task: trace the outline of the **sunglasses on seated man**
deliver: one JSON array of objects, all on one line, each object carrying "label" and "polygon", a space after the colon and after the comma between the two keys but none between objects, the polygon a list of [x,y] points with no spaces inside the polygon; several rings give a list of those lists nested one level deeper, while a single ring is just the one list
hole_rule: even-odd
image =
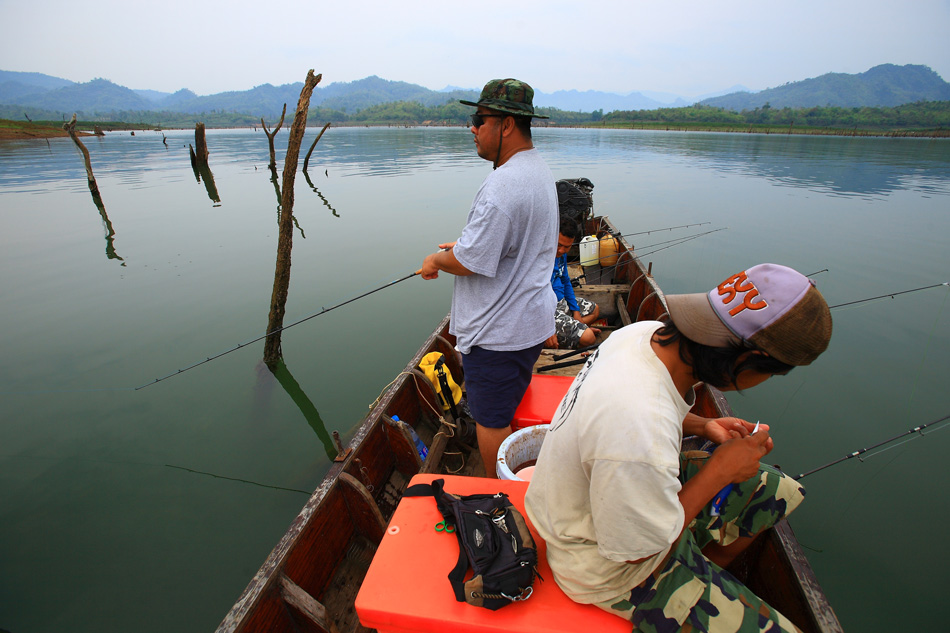
[{"label": "sunglasses on seated man", "polygon": [[485,119],[495,117],[500,117],[511,116],[504,114],[482,114],[476,113],[471,115],[472,127],[478,128],[485,123]]}]

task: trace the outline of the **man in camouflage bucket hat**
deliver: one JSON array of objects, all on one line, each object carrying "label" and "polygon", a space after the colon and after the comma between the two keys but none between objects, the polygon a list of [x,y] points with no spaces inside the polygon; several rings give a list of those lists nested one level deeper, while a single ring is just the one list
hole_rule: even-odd
[{"label": "man in camouflage bucket hat", "polygon": [[[524,139],[531,148],[531,135],[530,122],[531,118],[550,118],[545,115],[535,114],[533,104],[534,91],[529,85],[519,80],[509,78],[491,80],[485,85],[477,102],[459,100],[462,105],[474,106],[479,109],[472,117],[472,127],[479,156],[487,160],[492,160],[496,169],[503,163],[502,156],[503,148],[509,151],[516,151]],[[505,122],[511,122],[525,139],[514,138],[505,148],[505,140],[501,125],[499,128],[496,152],[493,158],[490,153],[490,144],[494,139],[485,139],[479,144],[479,132],[485,120],[492,118],[499,118]]]},{"label": "man in camouflage bucket hat", "polygon": [[533,106],[534,91],[528,84],[511,78],[491,80],[485,85],[477,103],[460,99],[460,104],[479,107],[483,106],[498,112],[503,112],[516,115],[547,119],[546,115],[535,114]]},{"label": "man in camouflage bucket hat", "polygon": [[[695,403],[694,385],[701,381],[725,391],[746,389],[813,361],[828,347],[832,329],[829,309],[813,281],[788,267],[763,263],[732,275],[708,293],[667,296],[668,320],[637,322],[612,334],[589,359],[560,404],[543,443],[525,500],[526,513],[547,545],[547,556],[555,581],[575,601],[594,605],[633,622],[635,631],[730,633],[798,631],[796,626],[724,569],[765,530],[799,506],[805,490],[793,479],[759,461],[774,447],[767,427],[735,418],[703,418],[690,411]],[[680,452],[682,438],[694,435],[709,441],[716,450]],[[731,483],[732,488],[720,505],[711,503]]]},{"label": "man in camouflage bucket hat", "polygon": [[477,102],[461,101],[477,108],[472,117],[471,130],[478,155],[495,166],[476,194],[463,232],[457,241],[437,245],[441,250],[426,257],[419,272],[424,279],[435,279],[441,271],[455,275],[450,328],[462,357],[468,405],[476,422],[477,440],[487,477],[496,477],[497,450],[511,432],[510,423],[531,379],[532,370],[545,341],[555,333],[554,318],[556,299],[550,283],[550,268],[556,254],[558,227],[558,203],[554,176],[532,144],[530,118],[547,118],[534,113],[532,87],[514,78],[488,81]]}]

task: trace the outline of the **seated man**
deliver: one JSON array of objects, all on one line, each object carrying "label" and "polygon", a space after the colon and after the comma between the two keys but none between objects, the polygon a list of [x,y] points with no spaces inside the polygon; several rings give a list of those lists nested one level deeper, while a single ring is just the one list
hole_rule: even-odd
[{"label": "seated man", "polygon": [[599,306],[583,297],[575,297],[567,265],[567,253],[579,235],[578,227],[576,222],[562,215],[560,221],[557,252],[551,282],[558,302],[555,318],[556,334],[546,341],[545,347],[552,348],[575,349],[579,347],[586,347],[595,343],[600,330],[589,326],[599,317]]},{"label": "seated man", "polygon": [[[545,438],[525,500],[526,513],[547,545],[547,556],[556,582],[575,602],[590,603],[633,622],[636,631],[797,631],[794,625],[723,569],[760,534],[794,509],[805,494],[798,482],[759,461],[774,447],[766,424],[757,427],[736,418],[704,419],[690,412],[696,383],[702,381],[723,390],[744,390],[815,360],[829,345],[832,325],[829,308],[811,280],[785,266],[762,264],[733,276],[708,293],[667,296],[670,320],[637,322],[612,334],[593,354],[562,401]],[[719,445],[714,452],[679,452],[683,436],[699,435]],[[722,507],[714,510],[710,501],[728,484],[734,484]]]}]

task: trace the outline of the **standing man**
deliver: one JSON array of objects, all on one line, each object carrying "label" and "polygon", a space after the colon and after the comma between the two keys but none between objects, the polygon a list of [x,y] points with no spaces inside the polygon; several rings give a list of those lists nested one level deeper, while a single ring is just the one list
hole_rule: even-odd
[{"label": "standing man", "polygon": [[476,108],[471,127],[478,156],[493,163],[494,171],[487,177],[476,194],[464,229],[456,242],[439,244],[441,250],[426,257],[419,272],[424,279],[435,279],[441,270],[456,276],[452,301],[450,330],[462,355],[469,406],[477,424],[477,439],[486,474],[494,478],[498,448],[511,431],[509,425],[531,379],[532,370],[545,341],[554,334],[555,296],[550,284],[551,264],[555,257],[558,232],[558,203],[554,176],[532,144],[530,118],[548,118],[534,113],[532,88],[525,83],[511,78],[488,81],[477,102],[460,101]]},{"label": "standing man", "polygon": [[[667,633],[683,630],[702,632],[798,631],[795,626],[723,569],[761,533],[797,507],[805,492],[795,480],[759,462],[774,446],[767,427],[732,418],[706,419],[689,412],[695,400],[694,385],[701,381],[723,390],[743,390],[813,361],[829,346],[832,324],[828,306],[810,279],[785,266],[760,264],[727,279],[708,293],[667,296],[668,322],[640,321],[617,331],[601,345],[576,378],[560,406],[546,436],[525,498],[526,512],[547,545],[547,557],[557,584],[575,601],[594,605],[633,622],[635,631]],[[682,437],[698,435],[718,445],[714,452],[680,452]],[[720,507],[711,500],[730,483],[734,486]]]}]

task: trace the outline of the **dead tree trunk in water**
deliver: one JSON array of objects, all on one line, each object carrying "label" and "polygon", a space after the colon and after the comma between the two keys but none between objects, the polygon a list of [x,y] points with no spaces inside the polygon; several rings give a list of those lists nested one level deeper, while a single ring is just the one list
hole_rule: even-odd
[{"label": "dead tree trunk in water", "polygon": [[312,144],[305,158],[303,169],[304,173],[306,173],[308,168],[310,157],[317,143],[328,128],[330,127],[331,123],[327,122]]},{"label": "dead tree trunk in water", "polygon": [[[293,223],[294,184],[299,155],[299,151],[306,126],[309,104],[313,90],[322,78],[322,74],[314,76],[311,68],[302,88],[290,132],[284,167],[276,269],[269,318],[266,332],[270,335],[266,339],[263,361],[272,367],[282,355],[280,343],[290,278]],[[272,161],[274,156],[272,134],[267,134],[271,140],[271,149]]]},{"label": "dead tree trunk in water", "polygon": [[77,116],[74,112],[70,121],[62,125],[82,153],[87,176],[87,181],[94,203],[98,209],[106,230],[106,254],[109,259],[124,260],[115,252],[114,241],[115,232],[107,214],[92,170],[89,152],[78,136],[75,129]]},{"label": "dead tree trunk in water", "polygon": [[[266,135],[268,136],[270,155],[270,162],[268,166],[271,170],[276,170],[276,161],[274,143],[274,138],[281,127],[286,113],[286,104],[285,102],[280,119],[272,133],[268,130],[263,118],[261,118],[261,122]],[[308,106],[309,104],[309,95],[308,97]]]},{"label": "dead tree trunk in water", "polygon": [[205,136],[205,124],[201,122],[197,122],[195,130],[195,154],[197,165],[207,167],[209,153],[207,147]]},{"label": "dead tree trunk in water", "polygon": [[64,124],[63,127],[80,150],[83,156],[87,177],[88,186],[94,197],[101,197],[98,188],[93,172],[89,152],[76,133],[75,129],[77,117],[75,112],[70,121]]}]

